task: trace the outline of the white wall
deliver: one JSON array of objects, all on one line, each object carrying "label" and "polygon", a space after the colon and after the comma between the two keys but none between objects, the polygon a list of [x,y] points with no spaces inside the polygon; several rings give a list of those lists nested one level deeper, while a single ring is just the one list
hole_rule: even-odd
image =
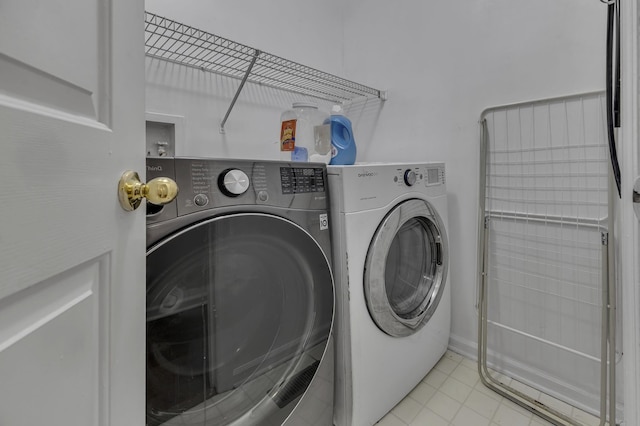
[{"label": "white wall", "polygon": [[438,2],[413,1],[351,0],[345,14],[345,72],[347,77],[388,89],[388,99],[376,123],[357,123],[356,133],[364,127],[375,126],[371,139],[357,141],[360,152],[366,156],[360,160],[380,161],[419,158],[434,161],[446,161],[448,178],[452,300],[453,305],[452,344],[461,350],[472,351],[476,341],[476,260],[479,146],[478,119],[486,107],[604,89],[604,71],[606,7],[597,0],[545,0],[532,2],[528,0],[488,0],[480,1],[454,0]]},{"label": "white wall", "polygon": [[[292,101],[304,99],[297,95],[249,84],[245,86],[225,125],[225,134],[219,133],[219,123],[226,113],[238,85],[239,81],[153,59],[147,59],[146,67],[147,83],[147,112],[183,116],[185,125],[184,140],[177,141],[176,154],[180,155],[243,158],[277,159],[279,154],[277,142],[279,138],[281,111],[291,107]],[[339,0],[316,1],[312,0],[272,0],[267,2],[252,0],[146,0],[146,10],[153,13],[302,64],[340,75],[343,71],[342,51],[343,47],[342,20]],[[329,111],[330,103],[317,102],[324,110]]]},{"label": "white wall", "polygon": [[[476,327],[476,259],[479,145],[478,119],[485,107],[600,90],[604,88],[605,29],[606,7],[598,0],[458,0],[436,1],[412,0],[389,1],[377,0],[275,0],[267,2],[252,0],[146,0],[147,10],[284,57],[381,89],[388,89],[388,101],[356,104],[347,110],[353,120],[359,161],[403,161],[420,159],[446,162],[449,197],[449,227],[453,313],[451,346],[475,357]],[[185,139],[178,146],[176,154],[230,157],[275,158],[280,114],[297,96],[247,84],[221,135],[217,128],[238,82],[154,60],[147,60],[147,111],[185,116]]]}]

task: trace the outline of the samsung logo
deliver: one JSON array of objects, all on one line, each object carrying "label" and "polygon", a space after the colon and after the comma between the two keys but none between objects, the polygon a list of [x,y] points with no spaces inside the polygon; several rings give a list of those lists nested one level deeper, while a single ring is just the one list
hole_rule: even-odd
[{"label": "samsung logo", "polygon": [[373,172],[365,171],[366,172],[358,173],[358,177],[370,177],[377,176],[378,174],[377,172]]},{"label": "samsung logo", "polygon": [[158,165],[154,166],[151,166],[147,165],[147,171],[151,171],[162,172],[162,166]]}]

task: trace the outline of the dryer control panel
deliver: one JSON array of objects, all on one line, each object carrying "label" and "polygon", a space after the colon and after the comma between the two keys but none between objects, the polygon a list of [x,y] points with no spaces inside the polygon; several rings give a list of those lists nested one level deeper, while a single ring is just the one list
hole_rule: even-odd
[{"label": "dryer control panel", "polygon": [[418,185],[429,186],[444,184],[444,167],[438,164],[432,165],[421,165],[401,167],[397,167],[393,176],[393,181],[403,187],[413,187]]},{"label": "dryer control panel", "polygon": [[359,163],[348,166],[327,166],[327,173],[341,190],[340,194],[334,194],[335,198],[340,198],[344,204],[340,207],[346,212],[353,212],[384,207],[407,194],[419,194],[425,197],[437,197],[446,195],[445,174],[445,162],[426,162],[424,163]]}]

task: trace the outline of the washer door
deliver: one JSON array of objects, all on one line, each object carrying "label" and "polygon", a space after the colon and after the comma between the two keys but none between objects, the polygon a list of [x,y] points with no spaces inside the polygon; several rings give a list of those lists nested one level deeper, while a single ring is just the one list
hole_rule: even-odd
[{"label": "washer door", "polygon": [[218,217],[196,224],[165,239],[147,252],[147,425],[171,424],[204,425],[243,425],[280,424],[291,412],[313,378],[328,343],[333,313],[333,281],[327,258],[314,239],[300,227],[285,219],[264,214],[238,214]]},{"label": "washer door", "polygon": [[416,199],[410,199],[396,206],[389,212],[377,230],[368,251],[365,265],[364,286],[367,306],[372,318],[380,329],[391,336],[400,337],[413,334],[426,324],[437,308],[446,284],[448,257],[448,245],[444,225],[438,213],[428,201]]}]

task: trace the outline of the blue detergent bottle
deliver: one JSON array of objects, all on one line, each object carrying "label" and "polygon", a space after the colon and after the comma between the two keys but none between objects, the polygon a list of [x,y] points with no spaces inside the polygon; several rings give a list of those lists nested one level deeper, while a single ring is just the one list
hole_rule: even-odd
[{"label": "blue detergent bottle", "polygon": [[350,120],[342,114],[342,107],[339,105],[333,105],[330,117],[325,120],[324,124],[330,124],[331,128],[331,156],[330,165],[351,165],[355,163],[357,150],[353,135],[352,124]]}]

